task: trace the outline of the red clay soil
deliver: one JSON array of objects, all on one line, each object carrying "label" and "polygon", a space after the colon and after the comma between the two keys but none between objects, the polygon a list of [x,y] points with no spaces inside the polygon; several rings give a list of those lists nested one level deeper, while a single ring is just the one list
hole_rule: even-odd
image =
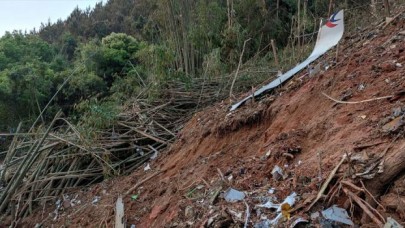
[{"label": "red clay soil", "polygon": [[[274,196],[281,200],[295,190],[299,197],[290,215],[294,218],[300,216],[309,219],[311,213],[335,204],[346,209],[355,224],[362,224],[361,217],[363,210],[342,191],[340,181],[344,179],[361,188],[360,177],[353,178],[355,166],[344,162],[327,189],[324,197],[307,212],[305,210],[318,193],[321,185],[345,154],[352,156],[362,156],[371,159],[381,154],[403,128],[402,124],[389,123],[395,116],[403,114],[405,97],[400,94],[405,88],[405,32],[405,19],[400,17],[388,27],[362,31],[360,36],[346,37],[341,47],[338,64],[332,64],[332,57],[322,59],[332,66],[326,71],[311,77],[301,74],[274,93],[258,101],[251,102],[232,113],[228,112],[229,102],[219,103],[198,113],[185,125],[176,142],[155,160],[150,162],[151,170],[147,171],[141,168],[129,176],[111,179],[87,188],[71,192],[68,196],[78,198],[73,205],[66,199],[58,217],[54,219],[55,204],[46,204],[22,222],[23,226],[31,227],[40,222],[47,227],[54,225],[72,227],[114,227],[114,211],[116,198],[144,179],[159,171],[163,171],[134,190],[131,194],[124,196],[125,218],[128,227],[134,224],[138,227],[243,227],[246,207],[245,202],[229,203],[223,199],[223,192],[229,187],[245,192],[250,214],[248,226],[253,227],[262,217],[273,218],[276,212],[255,207],[263,197],[269,197],[268,188],[275,188]],[[391,217],[405,226],[405,176],[402,172],[385,188],[385,194],[377,199],[381,204],[376,210],[385,218]],[[323,93],[340,100],[357,101],[398,94],[395,98],[352,104],[340,104],[326,97]],[[288,174],[285,180],[275,180],[270,173],[276,164]],[[401,135],[385,155],[389,157],[394,151],[402,149],[405,140]],[[364,193],[350,189],[364,199]],[[92,203],[96,196],[101,197],[98,202]],[[136,193],[138,198],[130,199]],[[330,51],[331,56],[336,52]],[[290,223],[293,219],[282,224]]]}]

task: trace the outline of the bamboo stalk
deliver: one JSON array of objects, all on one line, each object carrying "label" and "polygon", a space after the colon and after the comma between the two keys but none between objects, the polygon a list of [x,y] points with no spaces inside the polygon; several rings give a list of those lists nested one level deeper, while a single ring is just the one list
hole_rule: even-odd
[{"label": "bamboo stalk", "polygon": [[[20,172],[15,174],[13,177],[12,184],[8,184],[6,191],[4,191],[1,197],[0,202],[2,202],[0,208],[0,212],[4,211],[5,208],[9,201],[9,200],[14,193],[17,188],[28,170],[32,165],[33,164],[40,153],[38,153],[40,147],[44,142],[46,138],[54,124],[61,114],[61,112],[58,112],[51,123],[49,128],[46,131],[42,138],[38,143],[33,145],[31,151],[33,152],[32,154],[28,153],[25,160],[26,161],[21,164]],[[11,186],[10,188],[8,187]]]}]

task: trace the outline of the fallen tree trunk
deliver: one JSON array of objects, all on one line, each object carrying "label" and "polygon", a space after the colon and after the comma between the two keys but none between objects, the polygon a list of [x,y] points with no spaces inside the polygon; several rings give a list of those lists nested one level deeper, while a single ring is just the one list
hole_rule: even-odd
[{"label": "fallen tree trunk", "polygon": [[[379,198],[387,189],[392,182],[396,179],[401,176],[401,173],[405,172],[405,142],[401,142],[400,146],[395,147],[391,153],[387,153],[383,159],[385,159],[384,164],[384,172],[381,174],[366,182],[365,181],[365,185],[370,192],[375,198]],[[367,196],[366,200],[371,206],[376,207],[377,205],[375,201],[373,200],[371,196]],[[365,224],[369,222],[367,215],[363,214],[362,223]]]}]

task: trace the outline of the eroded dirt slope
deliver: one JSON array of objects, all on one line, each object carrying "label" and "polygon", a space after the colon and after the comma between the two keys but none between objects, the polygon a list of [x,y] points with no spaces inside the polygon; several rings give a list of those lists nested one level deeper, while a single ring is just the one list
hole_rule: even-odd
[{"label": "eroded dirt slope", "polygon": [[[87,189],[73,192],[68,196],[57,218],[53,221],[55,205],[49,204],[23,224],[30,225],[43,222],[47,226],[54,224],[76,227],[90,227],[113,226],[115,202],[118,196],[151,175],[161,172],[145,182],[124,198],[125,216],[128,226],[134,224],[138,227],[197,227],[202,226],[221,227],[239,227],[244,225],[246,206],[245,202],[227,203],[221,195],[229,186],[247,193],[246,201],[250,211],[249,226],[254,226],[262,217],[273,218],[276,214],[272,211],[255,207],[260,201],[260,197],[269,197],[268,188],[276,188],[274,194],[280,201],[294,190],[298,195],[297,204],[290,213],[293,218],[300,216],[309,219],[310,213],[335,204],[346,209],[354,223],[364,225],[373,221],[362,217],[363,211],[343,193],[340,181],[346,180],[361,188],[361,180],[367,186],[374,181],[352,176],[362,168],[346,161],[341,167],[325,192],[326,196],[307,212],[305,210],[318,193],[321,185],[345,154],[355,157],[361,157],[365,163],[379,156],[388,148],[385,158],[394,156],[404,150],[405,140],[401,134],[405,98],[400,94],[405,88],[405,19],[401,16],[386,28],[380,27],[361,31],[361,36],[346,37],[340,48],[338,63],[333,64],[334,50],[322,60],[330,66],[328,70],[310,77],[303,72],[274,93],[259,101],[251,102],[232,113],[228,112],[229,102],[220,103],[196,114],[183,130],[167,153],[159,155],[158,159],[150,162],[151,170],[145,171],[141,169],[129,176],[109,180]],[[377,209],[385,218],[390,216],[405,225],[405,176],[401,172],[390,179],[391,185],[384,184],[384,194],[375,193],[380,205]],[[339,100],[354,102],[386,96],[394,97],[353,104],[340,104],[326,97],[323,93]],[[275,180],[271,172],[276,164],[286,172],[285,179]],[[367,198],[364,193],[358,192],[360,198]],[[97,202],[92,203],[96,196],[101,197]],[[385,172],[376,174],[375,179]]]}]

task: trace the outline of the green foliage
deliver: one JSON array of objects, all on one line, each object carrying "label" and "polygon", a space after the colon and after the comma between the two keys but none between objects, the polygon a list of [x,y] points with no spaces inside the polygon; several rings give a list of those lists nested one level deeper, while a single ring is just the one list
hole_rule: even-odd
[{"label": "green foliage", "polygon": [[[318,17],[327,17],[329,0],[305,1],[308,7],[304,10],[304,0],[299,7],[297,1],[289,0],[280,1],[260,0],[232,0],[228,7],[227,1],[209,0],[111,0],[104,3],[98,3],[93,10],[83,10],[76,8],[65,21],[59,20],[53,24],[49,21],[41,25],[39,33],[24,34],[20,32],[8,33],[0,38],[0,126],[12,125],[22,119],[28,119],[37,115],[65,80],[69,80],[50,108],[54,110],[62,107],[66,114],[73,113],[89,126],[96,128],[104,127],[113,122],[119,106],[129,98],[141,94],[150,99],[162,96],[162,90],[175,82],[190,88],[194,79],[200,77],[209,78],[221,78],[236,69],[243,47],[244,41],[250,38],[243,55],[243,64],[254,56],[256,65],[272,67],[272,58],[268,53],[270,40],[274,39],[279,47],[293,46],[303,33],[312,33],[317,27]],[[255,74],[240,71],[239,81],[246,80],[246,85],[256,83]],[[291,28],[299,14],[301,29]],[[366,3],[366,0],[348,2],[349,6]],[[285,58],[280,58],[281,64],[292,65],[296,63],[284,63]]]},{"label": "green foliage", "polygon": [[86,131],[91,132],[90,128],[91,129],[104,129],[114,124],[117,119],[117,117],[120,112],[120,107],[115,102],[111,101],[100,101],[96,99],[88,99],[90,100],[85,100],[80,103],[76,106],[76,111],[79,113],[84,113],[78,119],[81,121],[82,125],[86,130]]},{"label": "green foliage", "polygon": [[139,49],[140,43],[133,37],[120,33],[113,33],[106,37],[100,42],[95,40],[82,46],[79,51],[81,54],[79,62],[84,62],[88,72],[92,71],[106,82],[108,87],[112,85],[116,77],[120,77],[126,75],[131,68],[131,64],[136,64],[136,53]]},{"label": "green foliage", "polygon": [[221,32],[223,28],[224,24],[226,20],[226,10],[220,6],[219,2],[212,1],[207,4],[206,1],[201,0],[197,2],[195,12],[196,21],[195,22],[189,31],[189,35],[192,42],[195,47],[200,50],[204,50],[208,51],[218,47],[221,45]]},{"label": "green foliage", "polygon": [[[106,93],[107,89],[106,83],[92,71],[87,71],[83,65],[81,66],[77,66],[76,71],[70,75],[71,78],[68,82],[68,86],[62,91],[63,97],[60,104],[73,104],[78,102],[82,100],[88,99],[99,94]],[[62,78],[68,78],[70,73],[66,71],[58,76]]]},{"label": "green foliage", "polygon": [[218,77],[222,75],[226,72],[226,64],[224,64],[221,60],[221,55],[220,50],[221,49],[217,48],[213,50],[212,51],[212,52],[208,54],[204,57],[203,70],[203,74],[207,76],[209,78],[213,78]]},{"label": "green foliage", "polygon": [[223,34],[222,45],[221,51],[222,59],[228,64],[230,68],[233,68],[237,66],[239,60],[239,56],[243,46],[244,40],[246,40],[248,35],[246,30],[244,30],[242,26],[238,23],[234,23],[233,26],[226,29]]},{"label": "green foliage", "polygon": [[166,80],[170,80],[171,72],[173,71],[172,67],[172,63],[174,60],[174,52],[165,45],[149,45],[143,44],[143,48],[136,54],[136,56],[140,63],[143,70],[148,72],[148,79],[151,84],[157,83],[158,82],[162,83]]},{"label": "green foliage", "polygon": [[[51,65],[56,55],[56,50],[50,45],[37,36],[33,35],[24,35],[15,31],[14,33],[8,33],[0,39],[0,104],[4,106],[10,105],[12,106],[7,113],[12,113],[13,120],[10,122],[17,122],[21,119],[29,118],[32,115],[39,113],[39,107],[43,106],[50,95],[53,88],[54,73],[65,67],[56,67],[56,65]],[[0,115],[0,122],[11,121],[9,116]]]}]

